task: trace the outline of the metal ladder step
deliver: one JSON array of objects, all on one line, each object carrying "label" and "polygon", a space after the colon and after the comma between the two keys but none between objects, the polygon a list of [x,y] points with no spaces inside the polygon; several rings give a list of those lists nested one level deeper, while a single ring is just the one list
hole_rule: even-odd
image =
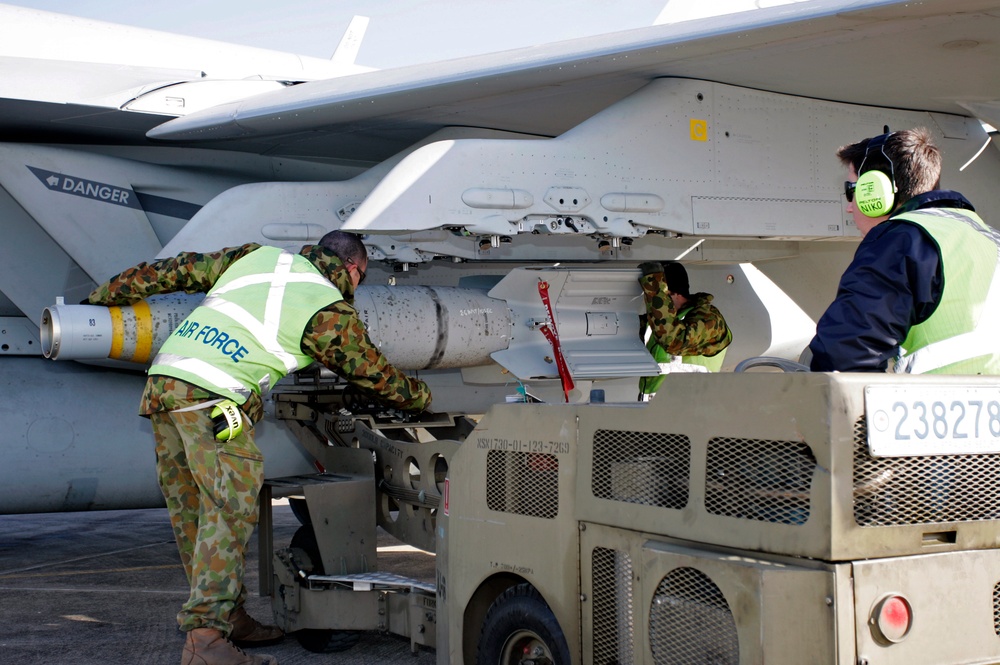
[{"label": "metal ladder step", "polygon": [[383,572],[370,572],[342,575],[308,575],[309,582],[317,582],[340,585],[350,588],[355,591],[389,590],[394,591],[411,591],[418,590],[434,594],[436,590],[436,585],[400,575]]}]

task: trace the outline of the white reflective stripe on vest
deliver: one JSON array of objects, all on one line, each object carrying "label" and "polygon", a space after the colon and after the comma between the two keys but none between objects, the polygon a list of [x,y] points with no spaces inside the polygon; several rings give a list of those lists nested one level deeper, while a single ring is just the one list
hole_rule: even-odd
[{"label": "white reflective stripe on vest", "polygon": [[206,362],[198,359],[184,357],[173,354],[159,354],[156,359],[156,364],[172,367],[192,373],[207,379],[217,386],[247,397],[252,393],[244,386],[230,375]]},{"label": "white reflective stripe on vest", "polygon": [[[328,287],[330,283],[320,275],[311,273],[292,273],[291,269],[295,255],[283,250],[280,254],[273,273],[249,275],[235,279],[217,289],[203,301],[202,305],[220,312],[236,321],[244,327],[253,335],[264,350],[278,358],[286,368],[286,373],[294,372],[299,367],[296,358],[283,349],[278,340],[281,312],[286,288],[289,283],[312,283]],[[264,320],[260,321],[242,307],[220,296],[230,291],[266,282],[271,284],[265,306]]]},{"label": "white reflective stripe on vest", "polygon": [[283,284],[295,282],[302,283],[312,283],[326,287],[331,287],[330,282],[320,275],[315,273],[291,273],[290,269],[294,260],[294,255],[282,249],[279,258],[279,262],[275,269],[274,274],[269,273],[248,275],[233,279],[230,283],[215,288],[215,294],[223,294],[247,286],[272,281],[277,273],[280,266],[284,265],[285,276],[281,280]]},{"label": "white reflective stripe on vest", "polygon": [[240,306],[230,301],[215,297],[214,294],[205,299],[201,305],[222,313],[239,323],[251,333],[263,349],[278,358],[286,368],[286,373],[291,373],[297,369],[297,362],[293,355],[286,353],[277,341],[277,327],[260,321]]},{"label": "white reflective stripe on vest", "polygon": [[975,330],[933,343],[901,358],[897,372],[920,374],[930,372],[952,364],[985,355],[1000,353],[1000,309],[990,305],[999,302],[1000,294],[1000,279],[994,278],[989,290],[983,310]]}]

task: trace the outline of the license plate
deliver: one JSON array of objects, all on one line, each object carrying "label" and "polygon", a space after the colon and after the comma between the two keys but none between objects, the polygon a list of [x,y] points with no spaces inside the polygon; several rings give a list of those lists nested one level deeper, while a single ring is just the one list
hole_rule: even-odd
[{"label": "license plate", "polygon": [[994,453],[1000,452],[1000,386],[937,386],[872,385],[865,388],[865,410],[870,454],[875,457],[886,457]]}]

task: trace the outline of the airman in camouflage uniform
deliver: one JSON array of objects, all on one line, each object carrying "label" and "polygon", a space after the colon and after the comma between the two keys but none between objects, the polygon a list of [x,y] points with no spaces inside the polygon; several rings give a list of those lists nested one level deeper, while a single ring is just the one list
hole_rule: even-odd
[{"label": "airman in camouflage uniform", "polygon": [[[639,282],[643,290],[648,325],[651,333],[647,347],[659,362],[671,357],[682,358],[684,362],[709,367],[722,364],[720,356],[732,341],[732,333],[721,313],[712,303],[713,295],[703,292],[690,294],[687,274],[681,263],[672,262],[646,262],[639,265],[641,273]],[[647,394],[655,392],[663,379],[663,375],[644,378],[640,381],[641,392]]]},{"label": "airman in camouflage uniform", "polygon": [[[264,416],[259,385],[246,386],[248,395],[239,406],[244,420],[243,432],[223,443],[216,439],[210,412],[220,395],[198,385],[174,377],[150,373],[141,401],[140,413],[150,418],[155,436],[158,475],[184,568],[190,583],[190,596],[178,615],[179,627],[188,633],[182,663],[276,663],[269,656],[249,656],[233,645],[256,646],[277,641],[283,635],[276,626],[263,626],[247,615],[242,606],[247,594],[243,584],[244,553],[257,520],[258,495],[263,483],[263,457],[254,442],[253,425]],[[352,234],[332,231],[317,244],[303,247],[300,253],[344,298],[318,304],[301,334],[301,353],[318,361],[355,384],[404,409],[420,410],[428,408],[431,398],[427,385],[396,370],[372,343],[352,304],[355,287],[364,279],[367,257],[363,244]],[[142,264],[118,274],[88,296],[92,305],[130,305],[153,294],[178,291],[207,293],[230,267],[262,246],[251,244],[210,253],[181,253],[175,257]],[[193,320],[204,305],[188,316]]]}]

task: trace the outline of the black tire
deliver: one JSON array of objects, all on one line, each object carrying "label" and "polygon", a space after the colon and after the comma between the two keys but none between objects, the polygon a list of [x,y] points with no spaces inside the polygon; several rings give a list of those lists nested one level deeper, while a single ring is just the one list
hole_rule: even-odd
[{"label": "black tire", "polygon": [[[294,633],[295,637],[303,648],[314,653],[330,653],[342,651],[349,649],[356,645],[360,639],[360,632],[352,631],[328,629],[302,629]],[[319,552],[318,543],[312,525],[303,525],[294,533],[289,545],[295,552],[296,559],[307,574],[326,574]]]},{"label": "black tire", "polygon": [[306,500],[300,497],[289,497],[289,506],[293,514],[301,525],[306,526],[311,526],[311,519],[309,515]]},{"label": "black tire", "polygon": [[527,662],[556,665],[571,665],[568,647],[564,634],[554,614],[539,593],[532,585],[525,583],[508,588],[498,597],[489,608],[484,619],[477,652],[477,665],[513,665]]},{"label": "black tire", "polygon": [[319,551],[318,543],[312,525],[303,525],[296,530],[291,539],[289,546],[293,551],[300,566],[307,574],[313,574],[324,575],[325,571]]},{"label": "black tire", "polygon": [[360,632],[326,629],[304,629],[295,632],[294,634],[302,647],[307,650],[314,653],[330,653],[344,651],[355,646],[360,641]]}]

